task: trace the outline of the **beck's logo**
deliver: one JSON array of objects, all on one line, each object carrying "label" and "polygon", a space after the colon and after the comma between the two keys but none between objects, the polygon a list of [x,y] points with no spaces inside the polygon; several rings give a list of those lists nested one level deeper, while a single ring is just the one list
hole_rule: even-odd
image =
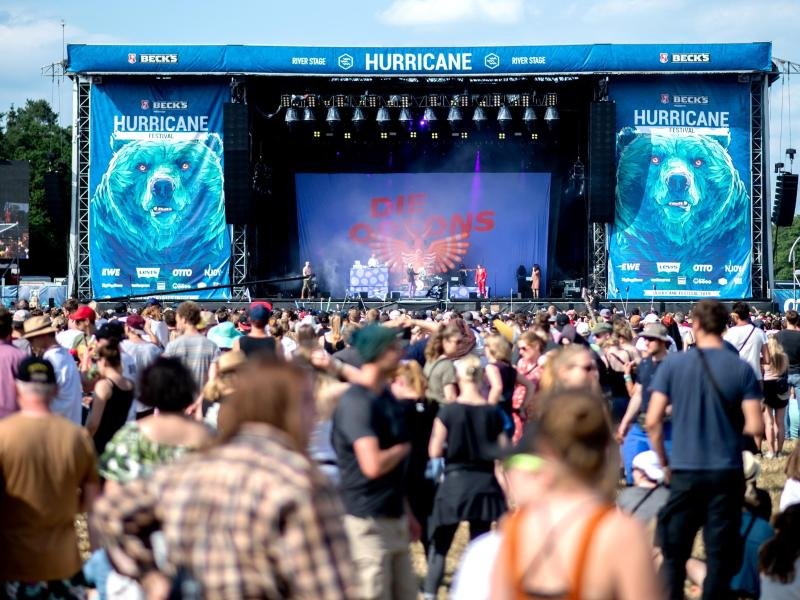
[{"label": "beck's logo", "polygon": [[137,62],[137,58],[135,53],[128,53],[128,60],[129,64],[134,64]]},{"label": "beck's logo", "polygon": [[140,106],[142,110],[148,110],[150,107],[150,101],[147,99],[142,99],[140,102]]},{"label": "beck's logo", "polygon": [[662,64],[668,63],[667,62],[669,61],[669,57],[668,53],[664,52],[660,52],[659,59]]},{"label": "beck's logo", "polygon": [[670,95],[667,93],[661,93],[660,96],[660,100],[662,104],[669,104],[670,99]]}]

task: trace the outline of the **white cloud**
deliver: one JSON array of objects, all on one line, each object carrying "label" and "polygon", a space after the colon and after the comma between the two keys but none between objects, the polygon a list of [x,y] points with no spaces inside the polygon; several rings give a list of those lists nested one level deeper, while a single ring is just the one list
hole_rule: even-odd
[{"label": "white cloud", "polygon": [[395,0],[392,4],[379,15],[379,19],[385,24],[397,26],[413,26],[436,25],[474,20],[487,20],[499,24],[515,24],[521,20],[525,11],[525,0]]}]

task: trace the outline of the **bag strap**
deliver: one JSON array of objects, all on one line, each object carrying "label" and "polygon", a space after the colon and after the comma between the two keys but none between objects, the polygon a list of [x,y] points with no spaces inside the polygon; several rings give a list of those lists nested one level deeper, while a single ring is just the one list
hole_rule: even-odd
[{"label": "bag strap", "polygon": [[738,353],[741,353],[742,350],[745,346],[754,332],[756,328],[753,324],[750,332],[742,344],[738,349]]},{"label": "bag strap", "polygon": [[725,401],[725,398],[707,362],[704,352],[700,348],[696,348],[697,353],[699,356],[701,364],[708,378],[711,382],[718,397],[718,400],[721,404],[723,410],[728,418],[733,422],[735,422],[735,416],[732,410]]},{"label": "bag strap", "polygon": [[661,483],[658,483],[657,485],[649,489],[645,495],[641,498],[633,508],[630,513],[631,515],[635,515],[637,511],[647,500],[655,491],[661,487]]},{"label": "bag strap", "polygon": [[577,557],[576,558],[573,579],[573,584],[569,596],[569,600],[581,600],[583,587],[586,563],[590,546],[597,528],[606,515],[614,509],[611,505],[604,505],[599,508],[590,518],[585,528],[579,544]]}]

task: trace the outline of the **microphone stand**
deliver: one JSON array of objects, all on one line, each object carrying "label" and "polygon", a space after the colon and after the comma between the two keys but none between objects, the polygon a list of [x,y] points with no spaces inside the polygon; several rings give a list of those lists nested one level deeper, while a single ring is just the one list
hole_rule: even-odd
[{"label": "microphone stand", "polygon": [[650,310],[651,314],[654,310],[654,304],[656,292],[656,284],[653,284],[652,291],[653,292],[651,297]]}]

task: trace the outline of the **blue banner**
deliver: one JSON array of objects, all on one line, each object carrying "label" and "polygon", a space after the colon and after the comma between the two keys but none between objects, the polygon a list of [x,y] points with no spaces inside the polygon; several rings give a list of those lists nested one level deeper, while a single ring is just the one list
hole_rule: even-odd
[{"label": "blue banner", "polygon": [[90,266],[94,297],[100,298],[174,290],[176,299],[226,299],[230,297],[230,289],[187,292],[182,290],[230,284],[230,231],[225,222],[223,187],[222,104],[230,96],[227,83],[179,83],[164,81],[107,81],[92,86],[90,136]]},{"label": "blue banner", "polygon": [[75,73],[222,73],[374,76],[419,74],[438,75],[494,75],[553,73],[630,72],[769,72],[771,68],[771,42],[731,44],[674,44],[537,46],[455,47],[307,47],[132,45],[68,45],[67,71]]},{"label": "blue banner", "polygon": [[616,103],[617,157],[616,218],[610,229],[608,293],[610,298],[745,298],[751,296],[750,111],[750,84],[729,80],[674,78],[615,80],[609,83],[609,94]]},{"label": "blue banner", "polygon": [[800,289],[794,290],[790,287],[786,288],[780,288],[772,289],[772,298],[776,305],[779,312],[784,313],[789,310],[800,311]]},{"label": "blue banner", "polygon": [[296,174],[296,187],[301,259],[311,262],[322,290],[330,290],[333,295],[342,295],[349,282],[350,268],[357,261],[365,265],[373,254],[378,262],[389,266],[389,289],[406,291],[408,264],[418,273],[422,289],[446,282],[463,267],[467,286],[475,286],[475,270],[480,263],[487,269],[487,282],[492,295],[506,296],[517,291],[516,270],[521,264],[529,276],[533,263],[541,264],[541,281],[546,283],[550,181],[549,173],[475,173],[322,174]]}]

